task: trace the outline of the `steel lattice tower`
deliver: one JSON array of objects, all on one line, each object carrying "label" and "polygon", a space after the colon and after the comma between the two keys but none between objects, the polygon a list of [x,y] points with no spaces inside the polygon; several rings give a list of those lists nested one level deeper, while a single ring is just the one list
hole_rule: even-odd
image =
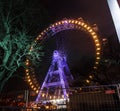
[{"label": "steel lattice tower", "polygon": [[67,93],[68,95],[68,90],[67,90],[69,87],[69,82],[73,80],[73,77],[70,72],[69,68],[67,64],[66,58],[64,54],[60,53],[60,51],[55,50],[53,53],[52,61],[46,76],[41,88],[39,92],[38,96],[36,100],[36,102],[39,102],[41,100],[47,99],[46,100],[52,99],[52,97],[56,98],[56,97],[60,99],[61,97],[65,99],[67,99],[68,98]]}]

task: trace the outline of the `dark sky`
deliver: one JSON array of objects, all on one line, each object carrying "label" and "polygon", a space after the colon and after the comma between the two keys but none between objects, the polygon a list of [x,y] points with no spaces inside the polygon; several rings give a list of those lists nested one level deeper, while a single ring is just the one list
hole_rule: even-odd
[{"label": "dark sky", "polygon": [[97,23],[96,24],[98,25],[100,32],[103,35],[101,36],[107,37],[111,36],[114,32],[115,33],[114,27],[110,12],[106,1],[108,0],[59,0],[61,1],[53,0],[44,0],[44,1],[42,0],[40,4],[47,10],[50,18],[52,17],[54,21],[55,20],[61,20],[63,18],[75,18],[82,17],[91,24]]},{"label": "dark sky", "polygon": [[[64,18],[77,18],[81,17],[86,21],[92,25],[93,24],[97,24],[99,29],[99,32],[98,32],[101,38],[108,38],[113,35],[116,36],[116,35],[112,19],[107,3],[107,0],[63,0],[59,1],[55,0],[44,0],[40,1],[38,5],[42,5],[48,13],[48,18],[50,18],[50,23],[53,23],[60,20]],[[84,57],[90,55],[89,51],[94,58],[94,47],[92,41],[91,41],[84,35],[84,37],[85,40],[84,41],[82,37],[81,38],[78,36],[83,36],[83,35],[79,34],[78,35],[73,32],[75,34],[70,34],[69,30],[68,32],[63,32],[55,35],[57,39],[62,36],[63,38],[71,35],[72,36],[77,36],[73,38],[75,39],[70,41],[72,41],[71,46],[73,48],[67,48],[70,50],[66,53],[69,53],[70,56],[69,61],[70,67],[71,67],[75,70],[80,69],[79,70],[81,71],[78,73],[85,73],[85,72],[81,70],[86,70],[82,67],[84,67],[85,62],[83,59],[83,58],[80,60],[81,57],[79,56],[81,55]],[[48,46],[47,50],[51,50],[50,48],[54,47],[53,43],[51,41],[48,45]],[[75,51],[77,48],[75,48],[75,44],[78,47],[79,47],[77,54],[75,54]],[[76,61],[80,61],[79,62],[80,63],[76,62]],[[85,53],[88,52],[89,54]],[[84,61],[81,62],[81,60],[82,60]],[[78,41],[78,43],[75,42]],[[71,50],[74,49],[74,51]],[[74,41],[75,43],[72,42]],[[87,52],[86,50],[87,47]],[[73,52],[74,52],[74,53],[70,53]],[[52,56],[51,54],[50,57]],[[89,63],[88,60],[87,62]],[[49,56],[49,54],[47,55]],[[45,59],[47,60],[47,58]],[[79,60],[78,59],[79,57]],[[75,66],[75,69],[74,68]]]},{"label": "dark sky", "polygon": [[[47,15],[42,14],[43,18],[44,18],[45,15],[48,18],[44,20],[42,28],[44,29],[45,28],[51,24],[64,18],[76,18],[74,19],[81,17],[86,21],[92,25],[93,24],[97,24],[99,29],[99,33],[101,38],[105,38],[103,37],[109,38],[109,37],[114,35],[116,38],[116,33],[114,27],[111,15],[107,4],[107,0],[37,0],[33,1],[33,3],[34,5],[35,3],[37,8],[41,7],[46,11]],[[85,63],[84,59],[82,57],[85,55],[90,55],[94,57],[94,48],[93,41],[90,39],[88,39],[89,37],[85,35],[87,37],[83,38],[83,36],[80,38],[77,37],[81,35],[81,34],[77,32],[75,36],[79,42],[73,47],[73,45],[69,46],[70,49],[71,47],[71,50],[68,50],[69,56],[69,61],[70,59],[69,65],[75,70],[79,68],[78,66],[81,66],[80,71],[82,67],[83,68],[84,65],[81,65],[81,61],[79,62],[77,66],[75,66],[77,60],[78,61],[79,61],[77,57],[75,58],[73,58],[75,53],[71,53],[73,48],[74,51],[76,46],[77,48],[80,43],[80,47],[78,53],[77,51],[75,52],[79,55],[78,56],[82,55],[80,59],[83,60],[82,62]],[[56,38],[59,38],[59,36],[64,36],[63,38],[70,35],[70,33],[75,33],[74,31],[72,32],[63,32],[56,35],[55,34]],[[47,58],[48,62],[50,63],[50,57],[53,55],[49,55],[48,54],[49,58]],[[85,42],[80,42],[83,40]],[[37,16],[33,17],[36,18],[37,18]],[[84,71],[81,73],[85,73]],[[69,42],[72,44],[74,43]],[[39,14],[39,12],[36,13]],[[92,62],[91,62],[92,64],[94,63]],[[46,68],[42,69],[45,70],[45,69]],[[50,43],[49,46],[51,45]],[[68,49],[68,46],[66,46],[67,47]],[[37,30],[39,30],[38,28]],[[74,42],[76,42],[75,40]],[[73,61],[73,65],[72,63]],[[41,29],[40,30],[41,32]],[[85,51],[86,50],[88,51]],[[93,58],[92,59],[93,61]]]}]

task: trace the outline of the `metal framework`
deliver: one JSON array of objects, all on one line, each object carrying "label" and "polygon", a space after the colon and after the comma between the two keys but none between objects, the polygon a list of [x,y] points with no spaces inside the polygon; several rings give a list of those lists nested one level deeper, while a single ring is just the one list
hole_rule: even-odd
[{"label": "metal framework", "polygon": [[[73,29],[82,31],[89,34],[92,38],[95,44],[96,57],[95,58],[95,63],[93,67],[94,70],[96,70],[98,65],[99,65],[100,58],[101,52],[101,47],[99,37],[97,34],[97,27],[95,26],[91,26],[87,23],[81,18],[77,18],[79,19],[64,19],[55,23],[51,25],[39,34],[38,37],[37,36],[33,44],[33,46],[32,44],[29,52],[34,51],[34,47],[40,47],[40,43],[46,38],[51,37],[57,33],[62,31],[65,30]],[[26,77],[29,84],[32,89],[37,93],[39,92],[40,88],[39,82],[36,79],[34,69],[32,68],[32,64],[30,59],[28,55],[28,58],[26,60]],[[89,83],[93,77],[94,76],[90,74],[88,78],[85,80],[83,81]]]},{"label": "metal framework", "polygon": [[[44,96],[48,101],[51,98],[49,97],[56,96],[56,93],[58,98],[58,93],[61,98],[63,96],[64,99],[68,99],[68,94],[66,93],[68,93],[66,89],[70,88],[69,87],[69,81],[71,82],[73,80],[73,76],[71,74],[68,66],[66,62],[67,62],[66,59],[65,55],[61,53],[60,52],[60,51],[55,50],[53,53],[52,63],[51,64],[48,71],[44,81],[41,88],[37,98],[36,101],[36,102],[40,102],[39,101],[44,99]],[[46,97],[45,97],[44,93],[47,94]]]}]

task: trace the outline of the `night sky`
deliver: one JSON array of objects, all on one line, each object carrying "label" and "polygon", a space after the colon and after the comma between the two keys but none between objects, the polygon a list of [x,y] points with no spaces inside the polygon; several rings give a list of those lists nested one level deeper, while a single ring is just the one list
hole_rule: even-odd
[{"label": "night sky", "polygon": [[[99,32],[98,32],[101,38],[109,38],[109,37],[114,35],[115,39],[116,38],[116,34],[113,23],[111,15],[106,0],[59,0],[61,1],[55,0],[33,0],[33,5],[39,9],[40,7],[46,13],[42,13],[41,18],[43,19],[42,24],[38,22],[38,26],[35,27],[36,32],[33,34],[36,36],[44,29],[48,27],[51,24],[63,19],[64,18],[76,18],[74,19],[81,17],[86,21],[92,25],[96,23],[99,29]],[[79,74],[83,75],[88,73],[91,69],[94,63],[95,49],[93,41],[86,33],[77,31],[78,30],[68,30],[56,34],[55,36],[47,40],[48,41],[44,44],[46,48],[45,51],[45,57],[44,57],[42,62],[43,64],[40,68],[40,74],[42,71],[43,75],[41,77],[45,77],[44,73],[46,73],[51,61],[52,55],[52,51],[63,46],[64,46],[65,49],[64,49],[67,54],[68,62],[70,69],[75,75],[73,76],[78,76]],[[32,18],[38,20],[41,12],[40,13],[38,9]],[[10,82],[12,81],[12,89],[17,89],[17,85],[13,85],[15,82],[15,80],[11,79]],[[64,41],[61,46],[55,44],[57,44],[64,39]],[[25,84],[20,79],[21,88],[25,88],[21,85]],[[35,23],[36,25],[36,20]]]}]

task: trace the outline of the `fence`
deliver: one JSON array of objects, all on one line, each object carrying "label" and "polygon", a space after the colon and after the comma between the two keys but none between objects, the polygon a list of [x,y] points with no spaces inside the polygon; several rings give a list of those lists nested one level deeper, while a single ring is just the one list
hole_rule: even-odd
[{"label": "fence", "polygon": [[[36,108],[34,107],[24,108],[26,107],[6,107],[2,106],[0,107],[0,111],[49,111],[47,110],[52,111],[120,111],[120,85],[104,85],[102,86],[96,86],[82,87],[70,88],[72,89],[67,89],[67,92],[69,92],[69,98],[67,100],[63,98],[55,97],[56,98],[51,98],[51,100],[46,100],[45,97],[43,101],[45,101],[49,104],[46,104],[44,107],[40,102],[38,106],[38,103]],[[54,101],[57,104],[53,104]],[[50,105],[49,103],[50,101],[51,103]]]},{"label": "fence", "polygon": [[70,98],[69,107],[70,105],[70,111],[120,111],[120,90],[118,85],[108,85],[110,86],[106,85],[108,86],[98,86],[100,87],[96,86],[88,87],[76,88],[75,91],[77,92],[72,93],[69,98]]}]

